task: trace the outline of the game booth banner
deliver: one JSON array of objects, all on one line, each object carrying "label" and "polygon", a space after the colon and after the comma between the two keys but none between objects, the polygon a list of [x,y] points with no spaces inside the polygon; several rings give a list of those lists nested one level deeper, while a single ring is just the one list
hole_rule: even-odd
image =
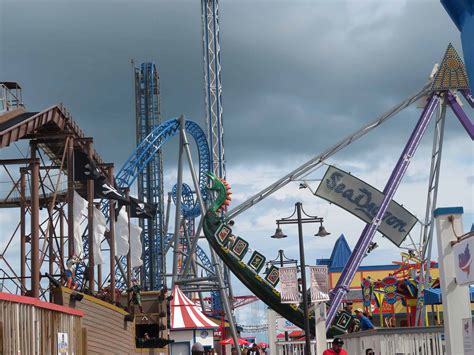
[{"label": "game booth banner", "polygon": [[474,283],[474,264],[473,260],[474,244],[474,237],[471,236],[460,241],[453,246],[453,254],[455,259],[454,261],[456,280],[456,284],[461,285],[468,285]]},{"label": "game booth banner", "polygon": [[[346,172],[332,166],[330,166],[326,172],[319,186],[314,194],[324,199],[341,207],[367,223],[371,223],[376,215],[383,200],[384,194],[370,185]],[[394,201],[391,201],[387,210],[378,226],[378,231],[384,235],[396,245],[399,247],[417,221],[417,218],[407,210]]]}]

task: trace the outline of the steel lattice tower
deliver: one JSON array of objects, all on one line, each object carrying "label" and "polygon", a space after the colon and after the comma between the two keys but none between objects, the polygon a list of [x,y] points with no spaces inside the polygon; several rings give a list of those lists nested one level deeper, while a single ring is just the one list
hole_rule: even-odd
[{"label": "steel lattice tower", "polygon": [[222,94],[221,75],[220,52],[219,30],[218,7],[218,0],[201,0],[202,9],[203,35],[203,49],[204,63],[205,85],[206,119],[208,138],[211,154],[213,172],[219,176],[225,178],[226,174],[225,167],[224,153],[222,109]]},{"label": "steel lattice tower", "polygon": [[[152,290],[159,289],[164,282],[163,276],[166,268],[162,239],[164,220],[163,172],[162,153],[160,149],[150,161],[147,166],[138,176],[138,198],[143,201],[159,205],[156,218],[152,220],[140,219],[140,225],[143,229],[142,236],[143,257],[142,278],[142,286],[146,289]],[[136,117],[136,141],[138,146],[149,133],[161,123],[160,106],[159,77],[155,64],[151,63],[143,63],[138,67],[133,66],[135,83]]]}]

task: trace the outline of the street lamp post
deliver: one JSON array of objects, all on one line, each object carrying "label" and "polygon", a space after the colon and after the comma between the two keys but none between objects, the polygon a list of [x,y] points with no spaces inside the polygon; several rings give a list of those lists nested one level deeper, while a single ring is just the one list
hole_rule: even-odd
[{"label": "street lamp post", "polygon": [[[288,258],[284,255],[284,251],[280,249],[278,252],[278,257],[275,259],[267,262],[267,266],[268,268],[268,264],[274,265],[278,265],[277,264],[281,267],[288,264],[293,264],[297,265],[297,260]],[[288,335],[288,331],[285,330],[284,333],[285,337],[285,341],[288,341],[289,339]]]},{"label": "street lamp post", "polygon": [[[323,219],[319,217],[308,215],[304,210],[300,201],[295,204],[295,210],[291,216],[277,220],[277,229],[272,238],[281,239],[286,237],[281,230],[280,225],[287,224],[298,224],[298,235],[300,258],[300,265],[303,294],[302,296],[303,300],[304,321],[305,343],[305,355],[311,355],[310,333],[307,290],[306,273],[306,268],[304,250],[303,232],[302,223],[320,223],[319,231],[315,236],[323,237],[329,235],[329,234],[322,225]],[[296,212],[296,218],[293,218],[295,214]],[[304,217],[301,216],[303,212]]]}]

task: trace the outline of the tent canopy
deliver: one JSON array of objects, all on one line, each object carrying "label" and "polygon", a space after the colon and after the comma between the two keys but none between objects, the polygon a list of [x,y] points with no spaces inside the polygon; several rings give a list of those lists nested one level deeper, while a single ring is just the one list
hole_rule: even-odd
[{"label": "tent canopy", "polygon": [[211,321],[206,315],[202,313],[196,305],[180,290],[178,286],[175,286],[172,293],[173,298],[170,303],[171,317],[171,330],[194,329],[207,329],[218,328],[218,325]]},{"label": "tent canopy", "polygon": [[[429,305],[442,304],[442,296],[441,289],[437,288],[430,288],[425,290],[424,297],[425,304]],[[474,287],[470,287],[469,289],[470,297],[470,302],[474,304]]]}]

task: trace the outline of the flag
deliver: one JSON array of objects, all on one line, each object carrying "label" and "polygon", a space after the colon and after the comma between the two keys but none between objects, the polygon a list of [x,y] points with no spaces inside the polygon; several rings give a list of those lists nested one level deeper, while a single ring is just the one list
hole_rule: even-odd
[{"label": "flag", "polygon": [[104,234],[107,228],[106,223],[106,219],[102,212],[98,209],[94,207],[93,230],[93,238],[94,246],[93,250],[94,258],[94,265],[104,264],[101,248],[101,242],[104,236]]},{"label": "flag", "polygon": [[141,266],[143,263],[141,256],[142,256],[142,249],[141,236],[142,228],[134,224],[130,224],[130,251],[131,267],[133,268]]},{"label": "flag", "polygon": [[73,205],[73,214],[74,236],[74,254],[81,259],[84,255],[83,250],[82,233],[81,228],[81,223],[86,215],[87,216],[88,201],[84,199],[74,190]]},{"label": "flag", "polygon": [[157,204],[152,204],[143,202],[135,198],[129,196],[131,209],[130,210],[130,217],[145,218],[150,219],[154,219],[156,215],[157,211]]},{"label": "flag", "polygon": [[85,153],[79,150],[74,150],[74,181],[83,181],[93,179],[98,179],[101,175],[101,173],[94,161]]},{"label": "flag", "polygon": [[119,201],[121,205],[129,205],[130,203],[127,198],[120,193],[114,186],[108,183],[105,177],[102,176],[94,180],[94,198],[100,198],[111,199]]},{"label": "flag", "polygon": [[124,256],[128,254],[129,248],[129,227],[128,216],[125,209],[121,208],[119,212],[115,226],[115,247],[116,255]]}]

